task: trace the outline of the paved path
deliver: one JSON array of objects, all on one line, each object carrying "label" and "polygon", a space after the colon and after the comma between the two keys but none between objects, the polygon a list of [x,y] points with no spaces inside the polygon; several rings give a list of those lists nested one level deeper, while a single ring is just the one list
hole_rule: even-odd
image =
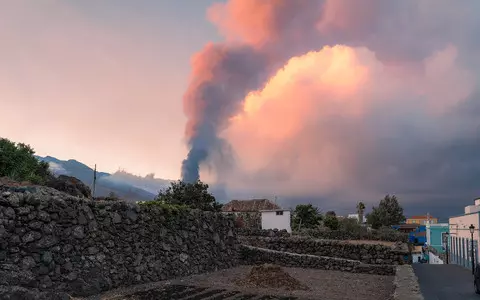
[{"label": "paved path", "polygon": [[464,268],[456,265],[450,265],[413,264],[412,266],[419,282],[420,288],[425,300],[480,300],[480,295],[475,294],[473,284],[473,276],[470,270]]}]

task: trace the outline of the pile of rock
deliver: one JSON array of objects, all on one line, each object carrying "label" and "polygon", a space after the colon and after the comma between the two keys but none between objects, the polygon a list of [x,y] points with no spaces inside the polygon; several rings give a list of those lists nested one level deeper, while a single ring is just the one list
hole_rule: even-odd
[{"label": "pile of rock", "polygon": [[91,198],[92,196],[90,188],[77,178],[71,176],[61,175],[57,177],[52,177],[47,181],[45,185],[47,186],[66,193],[73,196],[78,197]]},{"label": "pile of rock", "polygon": [[245,279],[238,280],[235,284],[242,286],[258,288],[280,288],[291,291],[292,290],[309,290],[309,288],[293,277],[281,268],[280,266],[271,264],[262,264],[264,265],[253,266],[250,272]]}]

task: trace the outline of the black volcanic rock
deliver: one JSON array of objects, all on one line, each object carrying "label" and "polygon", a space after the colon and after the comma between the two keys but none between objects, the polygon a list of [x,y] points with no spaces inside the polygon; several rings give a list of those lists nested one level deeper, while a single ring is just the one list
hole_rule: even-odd
[{"label": "black volcanic rock", "polygon": [[71,176],[61,175],[57,177],[51,177],[45,185],[47,186],[66,193],[76,197],[80,197],[91,198],[92,194],[90,188],[77,178]]}]

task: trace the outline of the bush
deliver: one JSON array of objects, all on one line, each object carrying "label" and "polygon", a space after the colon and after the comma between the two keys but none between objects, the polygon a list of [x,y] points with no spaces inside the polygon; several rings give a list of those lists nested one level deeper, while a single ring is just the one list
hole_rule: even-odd
[{"label": "bush", "polygon": [[28,145],[21,143],[16,144],[5,138],[0,138],[0,177],[8,177],[16,181],[27,181],[36,184],[43,184],[52,176],[49,171],[49,167],[48,163],[39,161],[34,155],[35,153],[33,149]]},{"label": "bush", "polygon": [[161,203],[177,205],[185,205],[191,208],[207,211],[213,211],[217,212],[221,211],[222,205],[216,201],[215,197],[208,191],[209,186],[199,180],[193,183],[188,183],[180,180],[175,182],[171,182],[171,184],[168,188],[161,190],[155,200]]},{"label": "bush", "polygon": [[336,230],[339,228],[340,224],[338,218],[335,216],[330,214],[325,216],[324,223],[325,226],[332,230]]}]

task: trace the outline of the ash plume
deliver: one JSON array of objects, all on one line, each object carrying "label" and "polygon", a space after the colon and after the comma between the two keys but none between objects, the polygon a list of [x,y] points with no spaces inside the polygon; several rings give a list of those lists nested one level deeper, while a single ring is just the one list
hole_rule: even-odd
[{"label": "ash plume", "polygon": [[[224,129],[228,128],[229,120],[241,111],[244,99],[250,91],[260,88],[274,71],[294,53],[303,53],[304,47],[301,43],[284,49],[282,45],[288,42],[302,42],[295,38],[296,34],[286,27],[290,27],[307,32],[308,25],[313,25],[316,18],[309,18],[309,22],[298,22],[298,18],[307,14],[311,16],[312,8],[318,8],[319,1],[300,1],[296,3],[287,0],[258,2],[247,0],[245,1],[230,1],[227,5],[218,4],[212,7],[209,13],[210,19],[220,27],[224,27],[221,16],[228,15],[230,10],[253,11],[258,8],[262,9],[262,16],[265,20],[258,19],[254,22],[261,26],[263,21],[266,28],[252,27],[247,15],[240,15],[236,17],[234,25],[238,25],[243,32],[243,41],[218,44],[209,44],[200,52],[193,57],[191,79],[189,87],[183,98],[184,112],[188,119],[185,133],[189,150],[187,157],[182,163],[182,179],[187,182],[193,182],[199,179],[199,173],[200,165],[208,159],[212,151],[220,151],[222,146],[219,135]],[[246,34],[256,32],[263,32],[253,39]]]},{"label": "ash plume", "polygon": [[[243,113],[245,97],[251,92],[263,89],[273,75],[288,61],[311,51],[319,51],[325,46],[342,45],[353,49],[354,56],[369,62],[358,62],[359,69],[374,67],[365,74],[377,74],[377,70],[398,70],[398,74],[378,77],[377,81],[388,78],[383,88],[394,86],[399,82],[407,83],[410,71],[425,75],[426,84],[441,81],[429,74],[428,65],[433,65],[440,70],[447,68],[440,62],[434,64],[427,61],[443,55],[458,64],[466,64],[463,60],[480,48],[471,38],[480,28],[479,21],[474,12],[478,11],[480,4],[472,0],[455,5],[448,1],[416,0],[367,0],[363,1],[353,0],[230,0],[223,4],[215,4],[208,13],[210,19],[225,37],[225,43],[208,45],[193,58],[190,86],[184,96],[184,110],[188,120],[185,133],[190,152],[182,165],[182,178],[187,181],[193,181],[199,178],[200,165],[210,159],[213,154],[221,150],[223,144],[222,135],[231,126],[231,118]],[[301,107],[303,98],[312,97],[318,99],[314,85],[307,95],[304,79],[299,79],[299,88],[284,101],[286,108],[297,100]],[[285,150],[290,151],[292,157],[305,157],[304,153],[298,153],[297,140],[289,140],[284,147],[277,150],[280,161],[286,157]],[[267,162],[265,177],[284,178],[271,170],[283,166],[277,162]],[[371,85],[372,95],[386,95],[381,86]],[[362,161],[350,156],[347,160],[358,169]],[[315,127],[305,137],[306,142],[320,130]],[[365,130],[365,135],[374,143],[373,131]],[[331,93],[321,93],[324,101],[334,98]],[[320,141],[311,150],[316,157],[316,150],[324,143]],[[322,108],[313,107],[301,114],[314,112]],[[420,95],[408,95],[410,103],[419,103],[412,100]],[[316,189],[319,183],[311,182],[308,188]],[[292,177],[291,167],[281,167]],[[345,174],[337,174],[338,178],[353,173],[345,169]],[[389,96],[399,104],[401,103],[393,93]],[[281,116],[276,124],[281,125],[285,118]],[[311,121],[312,126],[327,122]],[[268,125],[268,117],[259,116]],[[477,66],[480,62],[468,62],[472,66]],[[244,147],[256,147],[254,142]],[[450,52],[448,47],[453,44],[455,48]],[[378,99],[379,106],[386,99]],[[471,92],[466,87],[464,95]],[[243,143],[248,143],[248,133]],[[336,136],[325,132],[324,136]],[[276,180],[271,186],[278,186]],[[327,50],[323,55],[331,55]],[[278,111],[278,106],[271,109]],[[451,14],[453,8],[457,13]],[[357,114],[362,111],[359,106]]]}]

